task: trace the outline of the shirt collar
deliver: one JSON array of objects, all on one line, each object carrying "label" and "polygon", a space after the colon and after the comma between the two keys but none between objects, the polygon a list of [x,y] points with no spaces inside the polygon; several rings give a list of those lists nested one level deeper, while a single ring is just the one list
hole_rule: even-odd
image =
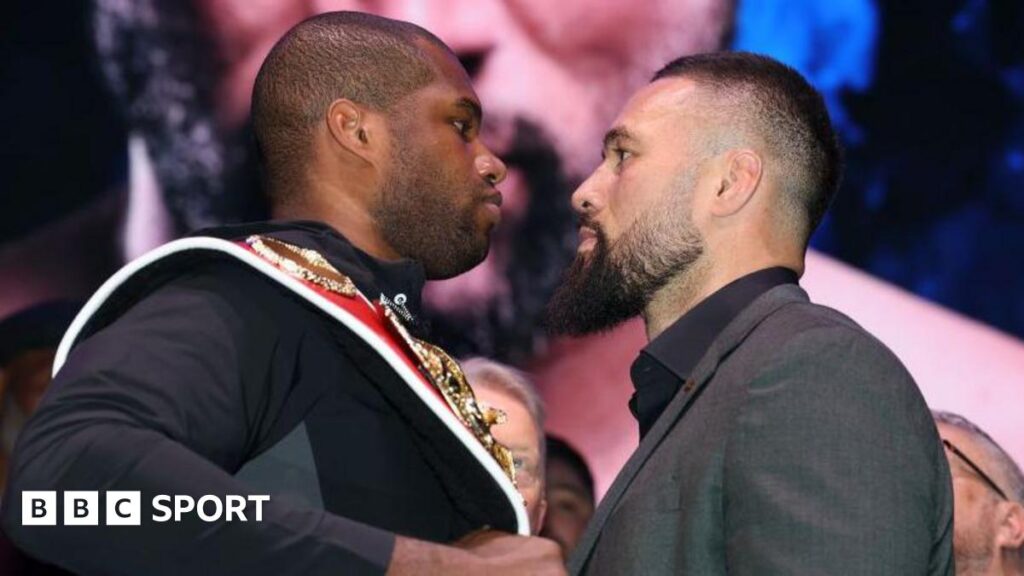
[{"label": "shirt collar", "polygon": [[686,313],[643,349],[631,367],[630,373],[635,391],[629,403],[630,410],[637,419],[642,438],[649,431],[719,335],[742,311],[761,295],[779,285],[797,282],[797,274],[789,269],[778,267],[761,270],[743,277],[720,289]]},{"label": "shirt collar", "polygon": [[751,273],[724,286],[686,313],[645,347],[642,352],[654,358],[682,381],[689,377],[695,367],[717,337],[738,314],[762,294],[779,285],[797,283],[798,277],[794,271],[780,266]]}]

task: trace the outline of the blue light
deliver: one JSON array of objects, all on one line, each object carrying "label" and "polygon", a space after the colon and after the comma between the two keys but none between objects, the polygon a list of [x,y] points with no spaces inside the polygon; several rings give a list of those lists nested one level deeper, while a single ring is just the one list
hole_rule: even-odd
[{"label": "blue light", "polygon": [[878,32],[878,10],[873,0],[833,0],[826,2],[815,0],[741,0],[738,7],[736,35],[733,48],[770,55],[800,71],[823,94],[835,125],[848,143],[857,144],[863,135],[844,109],[840,98],[843,91],[862,92],[870,87],[873,79],[875,54]]}]

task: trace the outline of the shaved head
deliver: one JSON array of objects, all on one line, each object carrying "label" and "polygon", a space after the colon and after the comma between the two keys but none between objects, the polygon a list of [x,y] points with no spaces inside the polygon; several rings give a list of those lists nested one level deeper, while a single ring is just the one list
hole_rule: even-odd
[{"label": "shaved head", "polygon": [[842,169],[841,150],[822,97],[797,71],[771,58],[746,52],[718,52],[681,57],[669,63],[656,74],[653,80],[677,77],[694,80],[707,95],[707,109],[719,129],[711,129],[704,144],[708,154],[716,154],[729,148],[760,143],[775,167],[783,211],[793,231],[805,245],[823,218],[838,189]]},{"label": "shaved head", "polygon": [[297,175],[309,157],[312,128],[323,119],[332,102],[343,98],[379,111],[388,111],[397,101],[434,81],[439,73],[423,48],[429,43],[451,54],[446,45],[429,32],[413,24],[357,12],[331,12],[310,18],[293,27],[273,48],[260,69],[253,89],[252,112],[253,128],[267,182],[268,193],[273,204],[287,199],[299,182]]}]

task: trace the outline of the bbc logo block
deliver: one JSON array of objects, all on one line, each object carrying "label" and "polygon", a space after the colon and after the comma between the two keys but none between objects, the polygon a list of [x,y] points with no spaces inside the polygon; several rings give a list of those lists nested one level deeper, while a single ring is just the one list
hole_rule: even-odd
[{"label": "bbc logo block", "polygon": [[26,526],[55,526],[57,522],[57,499],[56,492],[50,491],[22,491],[22,524]]},{"label": "bbc logo block", "polygon": [[65,491],[64,496],[64,525],[75,526],[95,526],[99,524],[99,504],[98,491]]},{"label": "bbc logo block", "polygon": [[[104,506],[103,524],[107,526],[141,526],[143,511],[141,491],[107,491],[103,493],[103,503],[100,502],[100,493],[96,491],[22,491],[22,526],[57,526],[59,515],[63,526],[97,526],[101,524],[100,507]],[[263,504],[270,501],[270,495],[203,495],[198,500],[190,495],[175,495],[159,494],[152,498],[153,522],[176,522],[189,521],[185,517],[193,514],[202,522],[234,522],[263,521]],[[251,504],[255,510],[246,511]]]},{"label": "bbc logo block", "polygon": [[107,491],[106,496],[106,525],[137,526],[141,525],[141,491]]},{"label": "bbc logo block", "polygon": [[[100,508],[99,493],[95,491],[64,491],[63,496],[63,515],[62,524],[66,526],[98,526],[100,522]],[[56,526],[58,517],[57,493],[53,491],[22,491],[22,524],[26,526]],[[120,526],[141,526],[141,491],[109,491],[105,493],[106,509],[105,524]]]}]

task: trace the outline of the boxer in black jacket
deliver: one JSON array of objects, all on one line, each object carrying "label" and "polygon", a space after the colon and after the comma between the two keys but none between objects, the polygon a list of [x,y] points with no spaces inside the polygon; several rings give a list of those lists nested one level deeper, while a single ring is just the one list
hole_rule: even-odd
[{"label": "boxer in black jacket", "polygon": [[[426,343],[418,318],[419,294],[425,279],[445,279],[470,269],[486,256],[491,231],[500,219],[502,164],[477,138],[483,113],[467,76],[450,50],[430,33],[410,24],[357,13],[328,13],[298,24],[274,47],[260,71],[253,94],[253,124],[276,221],[213,230],[164,246],[118,273],[92,298],[63,341],[53,386],[19,440],[4,501],[3,527],[15,544],[34,557],[81,574],[374,574],[565,573],[555,543],[510,534],[529,530],[500,449],[486,431],[490,417],[479,412],[444,353]],[[122,490],[142,492],[141,526],[100,527],[22,526],[22,491],[100,491]],[[157,494],[200,496],[271,494],[258,520],[206,523],[194,513],[177,522],[153,522],[149,502]]]}]

